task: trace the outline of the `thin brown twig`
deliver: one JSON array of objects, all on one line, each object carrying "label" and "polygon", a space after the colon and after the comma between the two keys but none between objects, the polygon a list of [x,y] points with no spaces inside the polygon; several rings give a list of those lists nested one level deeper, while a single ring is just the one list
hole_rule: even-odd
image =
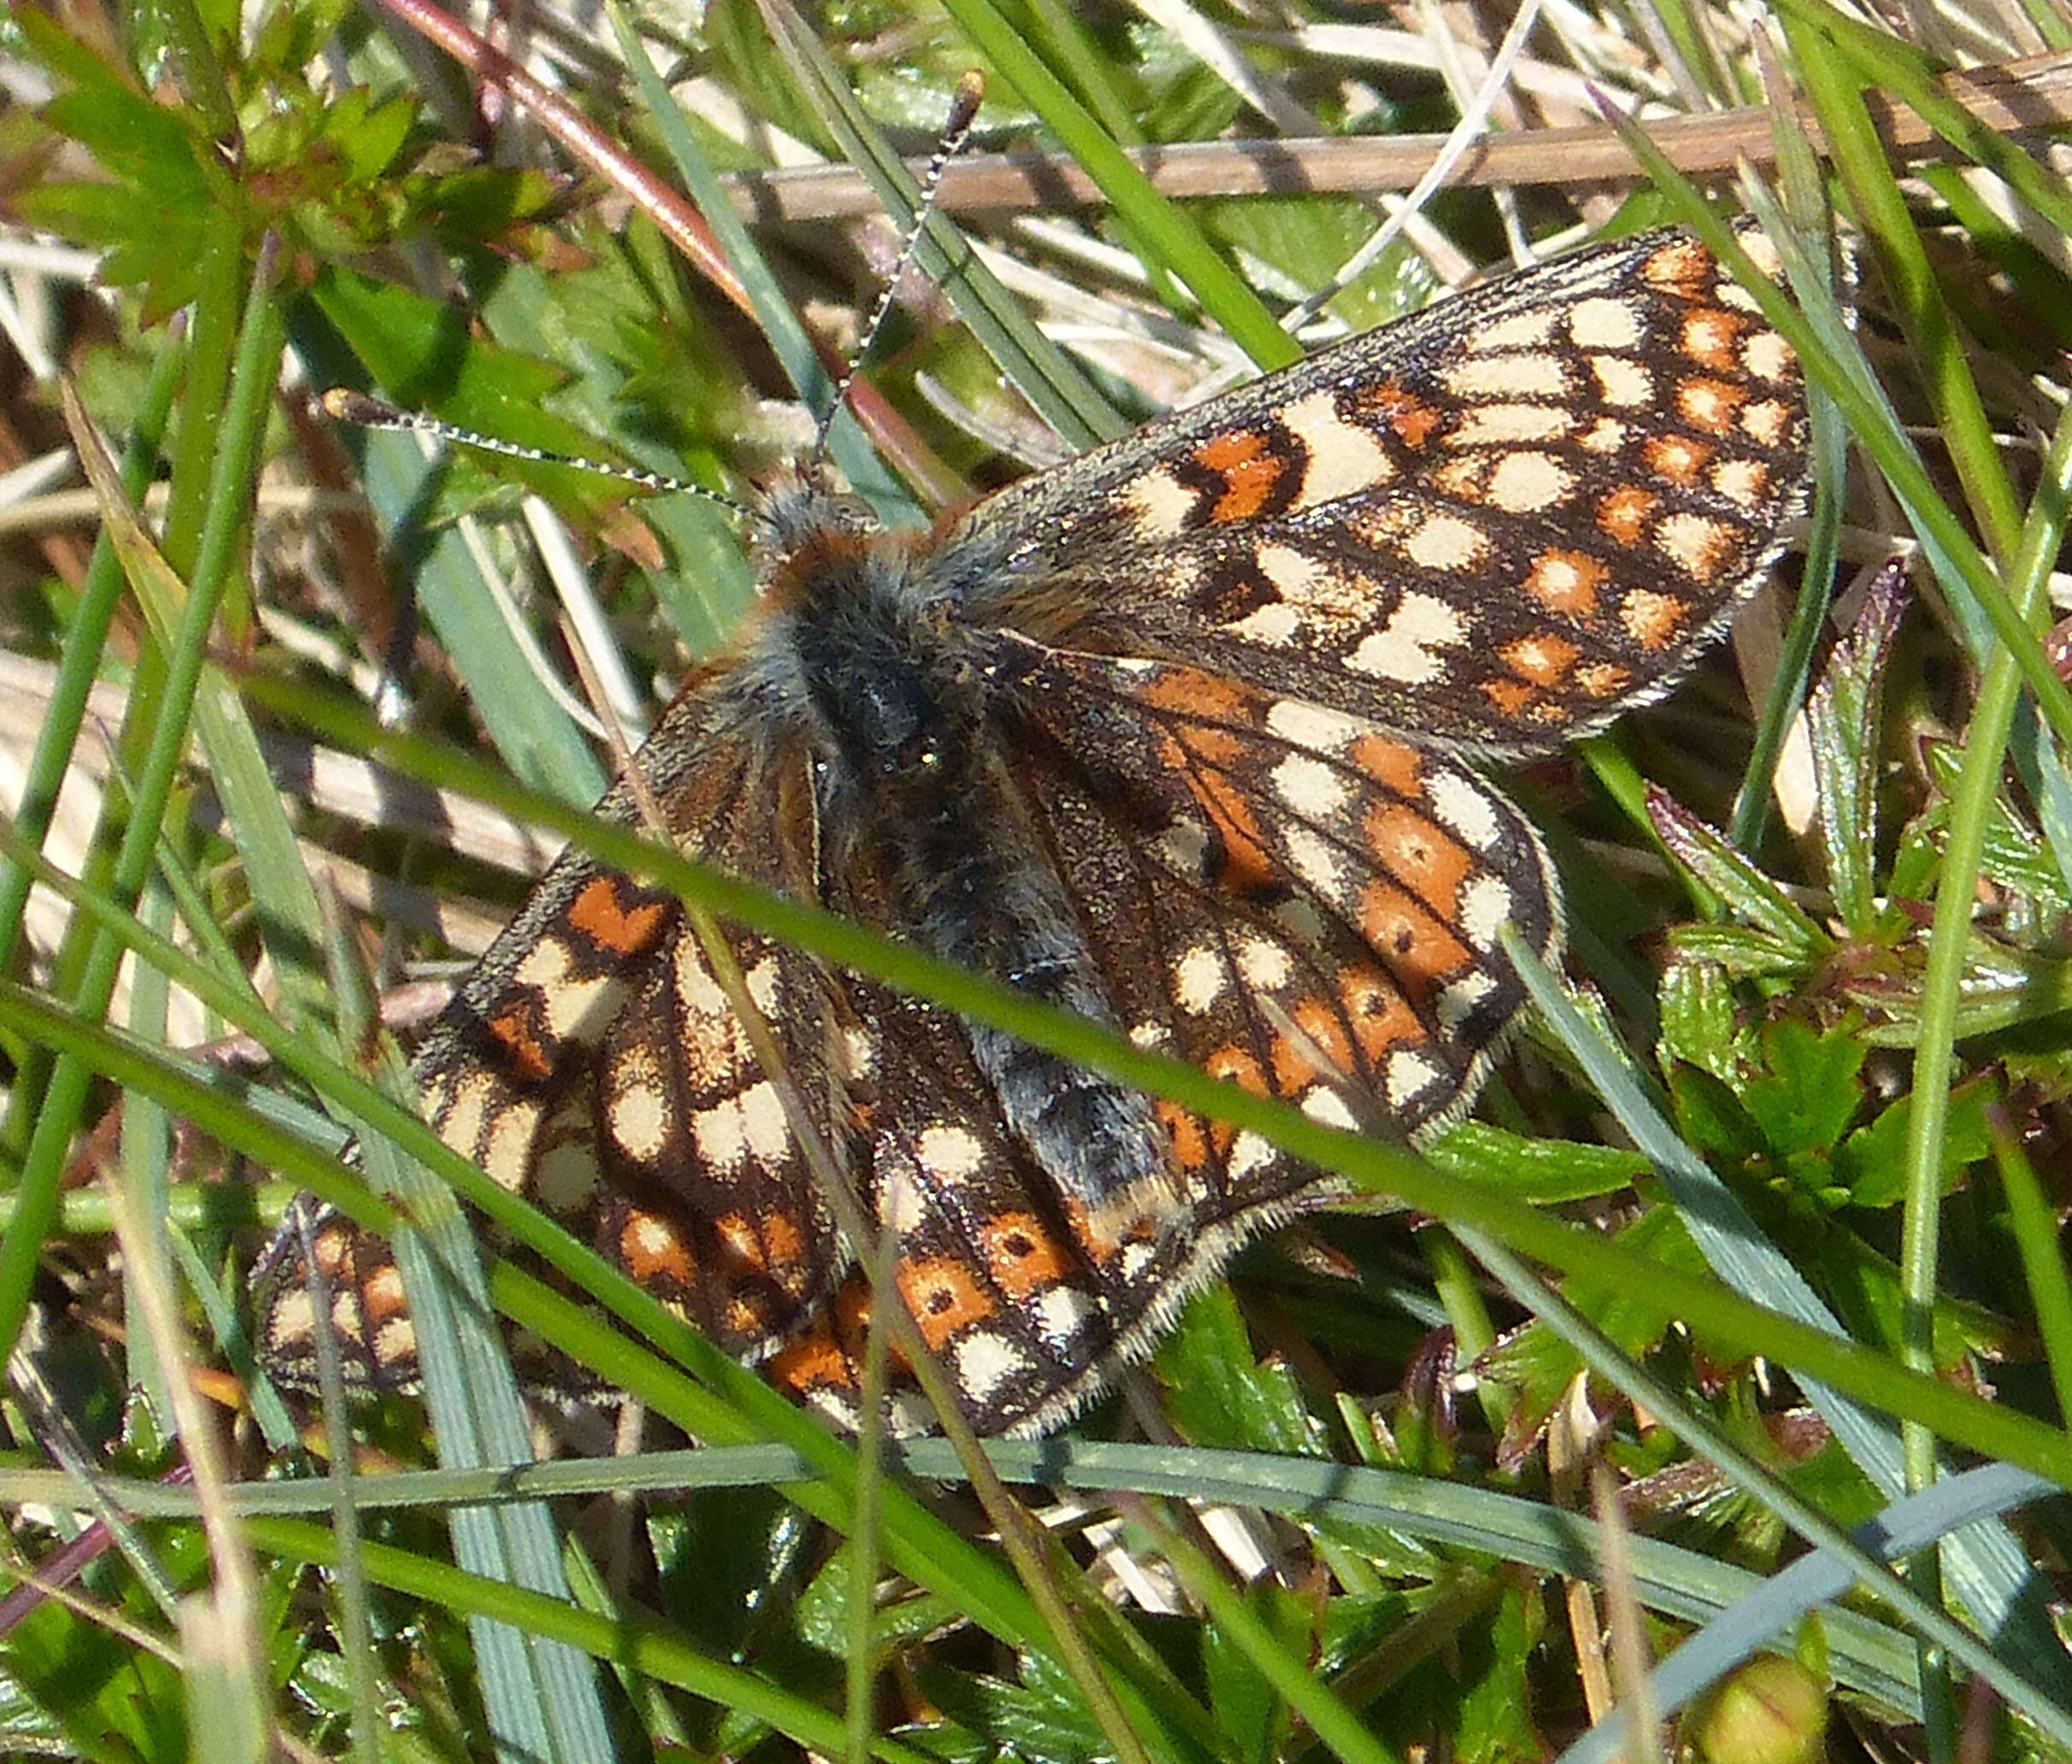
[{"label": "thin brown twig", "polygon": [[[1160,193],[1173,197],[1400,190],[1417,184],[1448,138],[1435,135],[1202,142],[1135,149],[1131,155]],[[1489,135],[1464,156],[1446,181],[1453,185],[1575,185],[1634,178],[1641,168],[1612,131],[1598,123]],[[946,170],[938,205],[948,212],[1046,210],[1095,206],[1106,200],[1085,173],[1062,155],[1038,151],[967,156]],[[1981,122],[2003,134],[2028,133],[2072,123],[2072,56],[2058,52],[1943,76],[1943,89]],[[760,224],[878,213],[878,200],[852,167],[831,165],[736,174],[723,180],[743,216]],[[1694,175],[1729,171],[1740,161],[1763,165],[1773,160],[1771,111],[1753,106],[1706,114],[1648,121],[1648,132],[1681,171]],[[1903,105],[1870,93],[1866,99],[1889,155],[1903,165],[1935,161],[1950,150],[1923,119]],[[1800,117],[1817,148],[1823,144],[1811,116]]]}]

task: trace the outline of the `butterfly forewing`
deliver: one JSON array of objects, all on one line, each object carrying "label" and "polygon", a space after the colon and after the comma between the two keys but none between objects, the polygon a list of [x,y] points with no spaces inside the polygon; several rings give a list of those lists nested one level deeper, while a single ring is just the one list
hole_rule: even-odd
[{"label": "butterfly forewing", "polygon": [[[1652,232],[1488,284],[1146,431],[1090,458],[1071,483],[1041,474],[979,507],[965,531],[972,546],[1023,541],[981,577],[1009,624],[1027,604],[1041,622],[1081,621],[1068,640],[1176,659],[1375,719],[1425,739],[1511,755],[1547,751],[1668,690],[1758,579],[1803,500],[1806,471],[1804,385],[1792,351],[1702,243],[1682,232]],[[1776,261],[1760,235],[1743,236],[1759,261]]]}]

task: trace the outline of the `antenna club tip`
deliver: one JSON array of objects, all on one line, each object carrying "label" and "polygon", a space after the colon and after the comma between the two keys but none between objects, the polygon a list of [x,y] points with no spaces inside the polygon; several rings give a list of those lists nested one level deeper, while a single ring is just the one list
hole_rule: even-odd
[{"label": "antenna club tip", "polygon": [[393,407],[375,398],[347,387],[334,386],[323,392],[318,401],[320,408],[333,419],[363,426],[381,425],[392,420],[395,414]]},{"label": "antenna club tip", "polygon": [[949,132],[959,132],[971,126],[985,97],[985,79],[981,70],[974,68],[966,71],[959,80],[953,99]]}]

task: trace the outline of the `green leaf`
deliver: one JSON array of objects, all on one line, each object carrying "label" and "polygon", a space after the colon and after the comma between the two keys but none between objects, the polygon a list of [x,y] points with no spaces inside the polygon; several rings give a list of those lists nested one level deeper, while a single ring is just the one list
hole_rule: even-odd
[{"label": "green leaf", "polygon": [[1801,960],[1809,964],[1832,946],[1832,939],[1776,883],[1714,830],[1665,794],[1651,787],[1646,796],[1650,820],[1671,856],[1719,900],[1728,914],[1764,933],[1785,947],[1799,951]]},{"label": "green leaf", "polygon": [[1740,1093],[1742,1105],[1761,1128],[1771,1151],[1781,1157],[1807,1151],[1826,1152],[1845,1132],[1862,1104],[1858,1077],[1868,1051],[1861,1038],[1846,1028],[1823,1035],[1795,1018],[1782,1018],[1765,1027],[1760,1040],[1768,1075],[1746,1084]]},{"label": "green leaf", "polygon": [[1879,762],[1882,680],[1904,608],[1897,572],[1880,572],[1865,599],[1854,630],[1835,650],[1806,707],[1817,783],[1820,826],[1838,913],[1854,934],[1865,935],[1874,921],[1873,871],[1877,846],[1876,788]]},{"label": "green leaf", "polygon": [[[1860,1207],[1881,1209],[1899,1204],[1905,1197],[1905,1155],[1914,1099],[1908,1095],[1884,1110],[1871,1122],[1850,1133],[1834,1153],[1834,1178],[1848,1190],[1852,1203]],[[1969,1165],[1983,1161],[1992,1151],[1986,1111],[1995,1095],[1993,1085],[1971,1084],[1952,1093],[1942,1143],[1941,1188],[1946,1195],[1954,1190]]]},{"label": "green leaf", "polygon": [[[1754,1034],[1740,1024],[1729,968],[1686,951],[1678,942],[1678,957],[1667,966],[1659,990],[1660,1030],[1657,1060],[1665,1072],[1673,1072],[1679,1064],[1694,1066],[1723,1082],[1734,1082],[1742,1064],[1754,1059]],[[1782,952],[1782,946],[1765,940],[1764,946]]]},{"label": "green leaf", "polygon": [[1471,1120],[1453,1122],[1422,1147],[1425,1157],[1447,1174],[1497,1186],[1536,1204],[1553,1204],[1597,1197],[1624,1189],[1647,1172],[1646,1159],[1629,1150],[1577,1142],[1531,1138]]},{"label": "green leaf", "polygon": [[1168,1389],[1168,1410],[1179,1433],[1194,1443],[1313,1456],[1322,1450],[1320,1430],[1303,1404],[1299,1387],[1284,1366],[1259,1363],[1230,1287],[1220,1283],[1196,1294],[1154,1357],[1153,1368]]}]

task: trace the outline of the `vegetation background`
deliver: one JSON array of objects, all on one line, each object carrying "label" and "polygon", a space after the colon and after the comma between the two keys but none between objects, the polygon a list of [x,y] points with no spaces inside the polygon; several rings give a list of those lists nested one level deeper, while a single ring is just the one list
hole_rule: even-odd
[{"label": "vegetation background", "polygon": [[[5,329],[0,689],[9,818],[0,847],[0,1339],[12,1345],[0,1491],[11,1516],[0,1614],[0,1753],[115,1760],[294,1756],[1540,1759],[1582,1733],[1646,1656],[1681,1649],[1654,1697],[1667,1716],[1767,1645],[1778,1660],[1670,1741],[1726,1757],[2072,1758],[2065,1636],[2072,1309],[2064,1263],[2072,717],[2054,634],[2067,485],[2066,12],[2045,0],[1860,12],[1829,4],[1058,5],[1048,0],[531,10],[492,33],[552,105],[425,5],[19,7],[0,48],[0,328]],[[252,1251],[299,1186],[383,1216],[337,1155],[347,1133],[444,1255],[473,1253],[457,1191],[522,1233],[525,1222],[413,1122],[395,1052],[561,837],[627,852],[582,813],[609,776],[608,725],[636,731],[749,598],[739,538],[713,506],[328,425],[308,392],[342,381],[518,442],[682,472],[737,494],[796,453],[892,262],[910,200],[896,155],[925,151],[968,67],[989,77],[977,134],[866,376],[836,458],[889,520],[913,519],[1296,350],[1278,323],[1387,226],[1379,255],[1304,322],[1304,340],[1377,323],[1531,249],[1699,212],[1670,165],[1637,169],[1599,105],[1633,112],[1718,202],[1804,243],[1790,326],[1823,392],[1818,507],[1733,648],[1676,699],[1522,782],[1568,877],[1575,954],[1475,1122],[1425,1149],[1328,1152],[1387,1201],[1283,1235],[1193,1306],[1135,1389],[1060,1440],[994,1449],[1019,1505],[931,1441],[900,1473],[821,1432],[566,1242],[538,1244],[652,1345],[602,1328],[509,1263],[488,1264],[485,1292],[642,1398],[649,1432],[524,1473],[528,1427],[496,1331],[461,1315],[428,1401],[334,1416],[307,1442],[251,1370],[238,1305]],[[1903,1583],[1839,1535],[1911,1491]],[[913,980],[899,953],[799,922],[802,941]],[[1858,241],[1855,297],[1825,291],[1829,217]],[[1300,193],[1246,194],[1317,139]],[[1010,1025],[1104,1058],[1039,1012]],[[1773,197],[1727,172],[1736,151],[1763,161]],[[690,899],[737,904],[652,857]]]}]

